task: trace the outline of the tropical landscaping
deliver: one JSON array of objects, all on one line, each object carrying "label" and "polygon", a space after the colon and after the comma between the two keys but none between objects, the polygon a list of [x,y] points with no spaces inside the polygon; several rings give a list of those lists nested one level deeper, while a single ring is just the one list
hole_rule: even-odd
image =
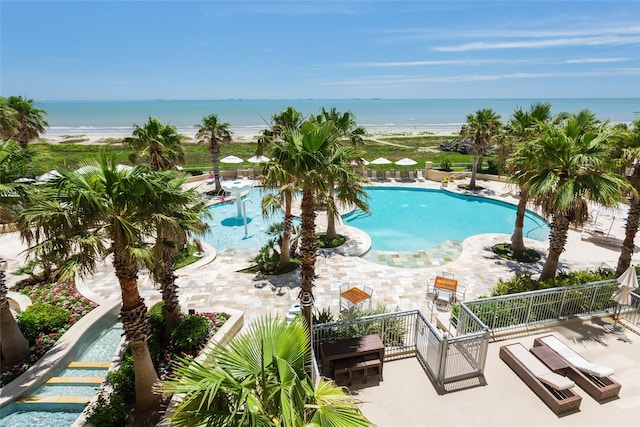
[{"label": "tropical landscaping", "polygon": [[[255,143],[233,143],[231,126],[212,114],[204,117],[196,135],[197,144],[189,144],[173,127],[150,117],[147,123],[134,126],[131,138],[97,147],[70,145],[67,149],[81,154],[58,164],[50,154],[62,148],[35,142],[45,130],[44,111],[36,109],[32,100],[0,98],[2,145],[0,149],[0,218],[3,224],[15,223],[45,283],[52,284],[51,293],[77,276],[90,278],[102,260],[109,259],[122,296],[121,318],[131,353],[123,364],[130,370],[127,397],[121,401],[134,407],[134,419],[149,421],[164,403],[157,391],[185,394],[173,418],[176,425],[210,424],[215,425],[370,425],[351,396],[328,381],[313,382],[308,368],[311,356],[310,329],[313,324],[315,265],[319,247],[315,214],[321,206],[329,219],[322,238],[331,242],[339,238],[336,224],[340,205],[351,204],[366,212],[365,179],[356,172],[364,159],[382,154],[400,158],[410,152],[420,163],[446,157],[443,153],[411,151],[417,146],[438,147],[441,141],[430,136],[393,139],[400,147],[370,142],[352,113],[324,109],[317,115],[306,116],[291,108],[277,114]],[[512,253],[526,253],[521,225],[526,207],[535,207],[550,220],[551,229],[548,253],[539,280],[554,279],[570,226],[582,226],[589,218],[589,203],[611,206],[630,201],[626,233],[616,271],[618,275],[630,265],[640,214],[640,167],[635,167],[640,156],[640,117],[631,126],[602,123],[588,111],[551,117],[549,104],[535,104],[527,111],[517,108],[505,124],[493,110],[484,109],[468,115],[459,137],[470,141],[472,154],[460,159],[470,160],[471,178],[466,188],[472,192],[478,187],[476,178],[488,155],[519,191],[518,214],[509,248]],[[215,352],[204,364],[187,358],[225,320],[223,315],[184,317],[180,307],[175,264],[183,247],[206,230],[207,207],[198,193],[185,187],[187,175],[175,166],[189,166],[189,154],[208,151],[209,164],[192,159],[192,170],[212,169],[219,189],[220,153],[268,156],[263,168],[263,186],[275,190],[261,202],[265,216],[280,209],[285,215],[268,256],[275,271],[285,271],[291,263],[300,262],[299,297],[303,317],[291,324],[269,319],[259,320],[243,335]],[[138,289],[138,274],[149,271],[163,301],[149,310]],[[38,344],[24,321],[2,314],[2,328],[32,344]],[[11,348],[5,338],[2,342],[2,364],[12,365],[28,356],[29,347]],[[20,180],[42,174],[49,168],[58,170],[58,176],[36,186]],[[174,373],[158,363],[158,356],[170,353],[182,361]],[[293,198],[300,198],[300,228],[294,229]],[[6,310],[6,292],[0,292],[0,308]]]}]

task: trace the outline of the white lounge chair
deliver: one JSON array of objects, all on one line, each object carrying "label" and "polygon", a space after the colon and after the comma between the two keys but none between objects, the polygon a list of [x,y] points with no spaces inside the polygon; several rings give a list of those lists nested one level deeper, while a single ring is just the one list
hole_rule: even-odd
[{"label": "white lounge chair", "polygon": [[543,337],[538,340],[545,344],[565,359],[580,371],[601,378],[610,376],[614,374],[614,370],[604,366],[589,362],[582,356],[569,347],[564,343],[554,336],[551,335]]},{"label": "white lounge chair", "polygon": [[424,182],[425,180],[422,170],[418,170],[417,173],[417,180],[421,182]]}]

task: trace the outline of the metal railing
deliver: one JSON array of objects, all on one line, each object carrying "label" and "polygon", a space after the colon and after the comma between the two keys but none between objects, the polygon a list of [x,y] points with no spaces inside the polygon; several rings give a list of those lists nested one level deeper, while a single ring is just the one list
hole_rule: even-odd
[{"label": "metal railing", "polygon": [[514,330],[553,322],[563,319],[601,313],[609,311],[616,307],[616,302],[610,299],[618,284],[614,279],[604,281],[540,290],[476,300],[461,303],[458,319],[454,319],[457,328],[465,331],[467,327],[465,318],[466,308],[471,312],[494,333],[503,331]]},{"label": "metal railing", "polygon": [[[409,357],[416,357],[437,384],[441,384],[482,375],[484,371],[489,340],[489,331],[473,313],[469,312],[465,319],[467,334],[451,337],[430,323],[421,311],[414,310],[402,312],[382,314],[321,324],[314,326],[314,354],[321,356],[322,343],[374,334],[378,334],[385,345],[385,361]],[[331,373],[324,373],[325,377]]]},{"label": "metal railing", "polygon": [[620,317],[624,319],[627,322],[636,326],[636,327],[640,327],[640,295],[631,292],[631,304],[622,308],[620,312]]}]

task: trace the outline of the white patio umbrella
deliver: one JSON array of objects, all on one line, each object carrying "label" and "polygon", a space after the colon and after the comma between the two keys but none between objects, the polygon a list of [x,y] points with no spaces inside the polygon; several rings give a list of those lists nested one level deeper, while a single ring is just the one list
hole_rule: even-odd
[{"label": "white patio umbrella", "polygon": [[52,170],[38,177],[37,178],[38,181],[42,181],[46,182],[47,181],[51,181],[61,177],[61,174],[56,170]]},{"label": "white patio umbrella", "polygon": [[370,162],[362,158],[360,158],[358,163],[356,160],[352,160],[350,163],[351,165],[355,165],[360,164],[364,166],[368,165]]},{"label": "white patio umbrella", "polygon": [[271,159],[265,156],[261,155],[259,156],[254,156],[248,159],[248,162],[253,163],[260,163],[267,162]]},{"label": "white patio umbrella", "polygon": [[624,305],[629,305],[631,302],[631,292],[638,288],[638,281],[635,266],[633,264],[616,280],[619,284],[618,288],[612,295],[611,299],[617,303],[615,321],[613,325],[605,325],[605,329],[610,332],[619,333],[624,333],[623,328],[617,328],[618,319],[620,314],[621,308]]},{"label": "white patio umbrella", "polygon": [[376,158],[376,159],[370,162],[370,164],[379,165],[391,164],[392,162],[386,158],[380,157],[381,158]]},{"label": "white patio umbrella", "polygon": [[415,165],[418,163],[414,160],[409,158],[404,158],[395,162],[396,165],[403,166],[410,166]]},{"label": "white patio umbrella", "polygon": [[244,160],[238,157],[234,156],[228,156],[221,159],[220,160],[221,163],[240,163],[244,162]]}]

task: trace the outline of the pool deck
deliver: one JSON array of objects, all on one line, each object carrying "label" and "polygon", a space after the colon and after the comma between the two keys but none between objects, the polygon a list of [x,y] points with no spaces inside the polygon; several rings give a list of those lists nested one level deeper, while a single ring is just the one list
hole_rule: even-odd
[{"label": "pool deck", "polygon": [[[506,261],[492,253],[491,248],[495,243],[508,242],[511,236],[503,234],[482,234],[466,239],[463,243],[462,255],[450,262],[438,259],[428,268],[399,268],[371,262],[357,256],[367,250],[370,243],[366,234],[350,227],[345,227],[340,231],[348,235],[349,241],[345,247],[337,250],[322,250],[317,258],[315,288],[316,308],[329,308],[336,314],[339,308],[339,288],[341,284],[361,285],[366,284],[374,289],[373,304],[385,304],[390,309],[408,310],[413,309],[430,310],[431,306],[425,297],[427,280],[445,272],[454,273],[460,285],[467,287],[466,300],[487,294],[499,279],[511,278],[515,273],[529,272],[535,276],[541,271],[544,259],[534,264],[523,264]],[[213,307],[223,306],[245,311],[245,324],[264,314],[284,316],[292,303],[296,301],[299,288],[299,271],[277,276],[267,276],[237,272],[249,266],[251,254],[248,250],[225,250],[216,252],[213,248],[205,248],[205,257],[199,262],[179,270],[177,281],[182,309],[209,310]],[[619,254],[618,246],[611,245],[614,241],[581,240],[581,231],[570,229],[566,249],[561,258],[559,268],[564,269],[595,269],[605,265],[615,268]],[[120,299],[120,290],[109,261],[102,264],[94,275],[79,283],[94,299],[114,301]],[[0,235],[0,247],[9,264],[7,283],[10,288],[21,277],[10,274],[24,263],[21,251],[25,248],[16,232]],[[503,183],[490,181],[478,181],[486,190],[479,191],[480,195],[511,203],[517,203],[509,186]],[[624,236],[624,219],[604,213],[599,213],[599,219],[605,227],[610,227],[618,245]],[[148,306],[160,300],[160,294],[145,274],[141,272],[138,284]],[[426,181],[421,183],[388,183],[383,185],[422,188],[440,188],[439,183]],[[546,254],[548,243],[526,238],[526,245]],[[640,261],[640,250],[633,257],[634,262]],[[320,229],[324,221],[320,216],[318,221]]]},{"label": "pool deck", "polygon": [[[363,411],[379,426],[480,426],[545,425],[572,426],[633,425],[640,406],[640,367],[638,360],[640,337],[630,332],[626,341],[602,333],[602,327],[594,328],[587,322],[584,342],[565,330],[554,330],[579,344],[576,349],[593,362],[609,365],[616,370],[616,378],[622,385],[620,399],[600,405],[584,394],[580,413],[557,418],[497,356],[500,342],[490,344],[485,375],[486,385],[470,384],[455,392],[439,394],[415,358],[385,363],[385,380],[379,383],[374,380],[364,388],[353,387],[364,403]],[[463,242],[462,254],[454,260],[423,268],[399,268],[368,261],[358,256],[370,246],[367,234],[349,227],[340,230],[349,236],[349,244],[338,250],[325,250],[317,257],[315,286],[316,308],[329,308],[336,314],[339,308],[339,288],[340,284],[367,285],[374,289],[373,303],[401,310],[420,309],[427,314],[433,308],[425,297],[427,280],[445,272],[454,273],[460,284],[467,287],[467,300],[486,294],[499,279],[511,278],[516,272],[540,273],[544,260],[530,265],[507,262],[491,252],[492,244],[509,241],[509,235],[487,234],[470,237]],[[249,266],[250,251],[220,251],[206,248],[202,261],[177,271],[180,300],[183,310],[209,311],[225,307],[245,311],[245,326],[259,316],[270,314],[283,317],[297,297],[299,285],[299,271],[275,277],[237,272]],[[604,264],[615,268],[619,254],[619,247],[611,244],[613,240],[582,240],[580,231],[572,229],[559,266],[564,269],[598,268]],[[108,259],[93,276],[79,282],[78,286],[88,296],[99,301],[119,301],[122,295]],[[21,252],[25,248],[16,232],[0,235],[1,255],[9,261],[7,283],[10,287],[22,277],[10,274],[25,263]],[[518,203],[507,184],[481,180],[481,195],[512,203]],[[624,236],[624,215],[599,213],[599,219],[615,238],[618,245]],[[140,274],[139,287],[148,307],[160,300],[160,295],[145,274]],[[389,182],[383,185],[423,188],[440,188],[439,183],[430,182],[406,184]],[[527,239],[526,244],[545,254],[548,243]],[[529,346],[534,336],[515,339]],[[640,257],[637,250],[632,260],[637,263]]]}]

